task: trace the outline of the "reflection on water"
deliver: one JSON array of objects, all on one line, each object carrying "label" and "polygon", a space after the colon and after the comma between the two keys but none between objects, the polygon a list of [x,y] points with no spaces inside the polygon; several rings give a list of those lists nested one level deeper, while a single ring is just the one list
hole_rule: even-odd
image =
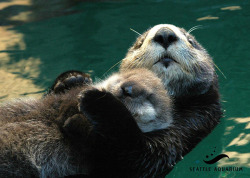
[{"label": "reflection on water", "polygon": [[19,25],[28,22],[36,21],[53,17],[69,14],[77,12],[71,8],[76,5],[80,2],[85,0],[1,0],[0,5],[0,16],[1,20],[0,24],[3,25]]},{"label": "reflection on water", "polygon": [[220,9],[223,10],[228,10],[232,11],[237,10],[241,10],[241,7],[239,6],[227,6],[229,7],[224,7]]},{"label": "reflection on water", "polygon": [[198,18],[197,21],[208,20],[216,20],[220,18],[218,17],[214,17],[210,15],[209,15],[205,17]]},{"label": "reflection on water", "polygon": [[[129,29],[131,28],[141,33],[148,28],[161,23],[171,23],[189,29],[197,25],[202,25],[202,28],[192,32],[197,39],[209,51],[215,62],[227,77],[227,80],[218,72],[222,97],[224,108],[226,110],[225,117],[214,131],[205,139],[189,154],[182,161],[178,163],[168,177],[200,177],[250,177],[249,131],[250,127],[250,100],[249,69],[250,63],[249,56],[250,36],[249,32],[250,10],[250,2],[242,0],[237,1],[229,0],[224,0],[216,2],[208,0],[177,1],[173,0],[164,1],[146,0],[140,2],[116,0],[99,1],[69,0],[1,0],[0,5],[0,102],[25,95],[30,96],[40,97],[44,91],[52,82],[57,75],[66,70],[74,69],[92,73],[93,77],[103,78],[109,68],[123,58],[128,48],[138,35]],[[243,173],[227,172],[190,172],[189,166],[208,166],[202,161],[205,155],[209,153],[213,147],[217,147],[218,153],[227,153],[231,159],[221,159],[216,166],[241,166],[245,169]],[[118,69],[116,67],[108,73]]]},{"label": "reflection on water", "polygon": [[[218,166],[224,167],[229,166],[241,167],[246,168],[250,168],[250,154],[249,150],[250,146],[250,117],[247,117],[243,118],[228,118],[226,124],[223,140],[223,148],[222,152],[228,155],[230,159],[223,159],[218,162]],[[228,172],[227,176],[233,177],[237,177],[237,175],[233,175],[236,173],[230,173]]]},{"label": "reflection on water", "polygon": [[250,153],[242,153],[231,151],[233,152],[228,151],[224,151],[223,153],[229,156],[230,159],[224,159],[220,160],[218,166],[226,166],[224,167],[228,166],[243,167],[250,167]]},{"label": "reflection on water", "polygon": [[[14,74],[11,72],[9,72],[13,70],[4,70],[0,69],[0,74],[1,78],[0,85],[1,86],[0,93],[1,93],[0,100],[4,100],[14,98],[20,97],[20,95],[25,95],[29,94],[33,96],[33,95],[37,95],[37,94],[42,92],[42,88],[41,88],[38,86],[34,85],[32,79],[20,77],[18,74]],[[23,68],[27,69],[25,64],[25,67]],[[36,73],[28,72],[30,73],[34,74]],[[37,65],[34,69],[36,68],[37,70]],[[20,66],[21,65],[17,66],[20,67]],[[16,65],[15,68],[17,67]]]},{"label": "reflection on water", "polygon": [[[204,17],[197,18],[197,21],[210,20],[218,20],[219,18],[220,17],[209,15],[208,15]],[[241,10],[241,7],[239,6],[230,6],[226,7],[220,8],[222,10],[228,10],[232,11],[237,10]]]},{"label": "reflection on water", "polygon": [[[39,59],[29,58],[23,58],[17,63],[11,63],[11,53],[17,53],[21,54],[23,50],[26,50],[26,44],[24,41],[24,34],[18,32],[14,30],[12,30],[12,26],[9,24],[5,26],[0,26],[1,41],[0,44],[0,74],[1,78],[0,83],[1,88],[0,89],[0,100],[4,100],[12,98],[19,97],[28,93],[36,93],[42,90],[42,88],[34,84],[31,78],[37,78],[39,73],[39,63],[40,63]],[[10,5],[14,5],[9,1],[5,3],[0,3],[0,8],[2,13],[4,8],[8,8]],[[29,3],[26,1],[15,1],[19,5],[26,5]],[[17,17],[14,15],[13,17],[6,15],[6,17],[8,16],[10,21]],[[0,18],[4,15],[1,13]],[[26,19],[20,18],[21,21]],[[3,22],[2,17],[0,22]]]}]

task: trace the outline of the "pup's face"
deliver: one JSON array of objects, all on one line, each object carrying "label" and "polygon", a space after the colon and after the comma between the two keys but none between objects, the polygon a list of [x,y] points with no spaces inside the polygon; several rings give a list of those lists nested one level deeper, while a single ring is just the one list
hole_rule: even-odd
[{"label": "pup's face", "polygon": [[134,117],[138,125],[143,132],[149,132],[155,130],[168,128],[172,121],[172,107],[170,98],[169,98],[165,89],[159,78],[158,78],[151,72],[145,69],[136,69],[138,70],[133,70],[119,74],[120,73],[113,75],[102,83],[95,86],[99,89],[104,89],[110,92],[115,96],[122,102],[123,102],[128,109]]},{"label": "pup's face", "polygon": [[196,41],[194,37],[189,34],[185,30],[169,24],[162,24],[153,27],[140,36],[138,38],[134,44],[129,50],[121,65],[121,71],[125,71],[132,68],[148,68],[158,75],[162,80],[170,95],[177,96],[183,94],[184,91],[194,85],[202,86],[199,92],[204,92],[208,87],[203,85],[210,85],[213,79],[214,71],[212,61],[204,48]]}]

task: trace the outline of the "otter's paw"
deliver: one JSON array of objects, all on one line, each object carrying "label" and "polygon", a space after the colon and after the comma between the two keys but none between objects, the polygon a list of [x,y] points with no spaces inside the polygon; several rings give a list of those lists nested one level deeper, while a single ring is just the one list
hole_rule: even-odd
[{"label": "otter's paw", "polygon": [[94,89],[87,90],[81,93],[81,94],[79,98],[79,107],[80,111],[87,115],[89,120],[103,120],[105,117],[104,121],[105,120],[113,118],[119,114],[125,109],[126,111],[126,107],[114,96],[110,93],[105,91],[101,91],[97,89],[93,88]]},{"label": "otter's paw", "polygon": [[111,142],[115,141],[124,140],[116,144],[128,145],[128,138],[137,138],[137,135],[141,132],[138,126],[133,117],[125,105],[109,92],[98,90],[94,88],[89,90],[82,92],[79,98],[79,108],[91,123],[95,132],[110,139]]},{"label": "otter's paw", "polygon": [[66,91],[71,89],[72,88],[80,86],[83,86],[87,84],[91,84],[92,82],[92,80],[88,74],[78,71],[67,71],[58,76],[53,85],[50,89],[49,93],[53,93],[52,92],[56,94],[65,92]]},{"label": "otter's paw", "polygon": [[65,122],[63,126],[64,133],[65,133],[70,137],[76,140],[82,139],[81,140],[87,139],[87,138],[89,134],[92,129],[92,125],[90,123],[83,114],[76,114],[71,117],[68,118]]}]

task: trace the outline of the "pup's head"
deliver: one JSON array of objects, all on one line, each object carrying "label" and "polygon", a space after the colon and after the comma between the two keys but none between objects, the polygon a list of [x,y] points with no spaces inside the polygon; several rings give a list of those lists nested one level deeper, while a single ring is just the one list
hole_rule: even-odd
[{"label": "pup's head", "polygon": [[110,92],[124,103],[125,105],[134,117],[138,125],[143,132],[149,132],[154,130],[165,129],[171,124],[172,120],[172,106],[171,101],[161,81],[155,74],[150,71],[146,69],[136,69],[125,72],[118,73],[113,75],[103,82],[95,86],[99,89],[104,89]]}]

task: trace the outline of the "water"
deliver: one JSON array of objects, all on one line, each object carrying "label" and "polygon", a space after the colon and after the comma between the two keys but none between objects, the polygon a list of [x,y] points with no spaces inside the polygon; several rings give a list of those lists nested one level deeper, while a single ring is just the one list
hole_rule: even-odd
[{"label": "water", "polygon": [[[115,67],[108,73],[109,68],[121,60],[125,55],[128,48],[134,41],[138,35],[129,29],[131,28],[142,34],[148,28],[161,23],[170,23],[187,29],[200,24],[204,28],[191,32],[197,39],[209,52],[217,65],[224,74],[226,78],[218,71],[220,87],[223,103],[223,107],[226,111],[225,116],[218,127],[181,161],[177,164],[168,177],[250,177],[250,131],[250,86],[249,82],[250,72],[249,48],[250,44],[250,2],[242,0],[237,1],[229,0],[214,1],[208,0],[201,1],[191,0],[187,2],[179,1],[148,0],[144,1],[92,1],[80,2],[80,0],[18,0],[0,0],[0,102],[21,96],[40,97],[51,84],[57,75],[66,70],[75,69],[91,73],[92,77],[102,78],[119,67]],[[204,163],[203,159],[214,151],[214,146],[217,155],[223,153],[228,155],[230,159],[224,158],[216,164],[208,165]],[[244,171],[214,171],[214,167],[224,167],[228,166],[242,167]],[[211,171],[190,171],[194,167],[205,167]]]}]

